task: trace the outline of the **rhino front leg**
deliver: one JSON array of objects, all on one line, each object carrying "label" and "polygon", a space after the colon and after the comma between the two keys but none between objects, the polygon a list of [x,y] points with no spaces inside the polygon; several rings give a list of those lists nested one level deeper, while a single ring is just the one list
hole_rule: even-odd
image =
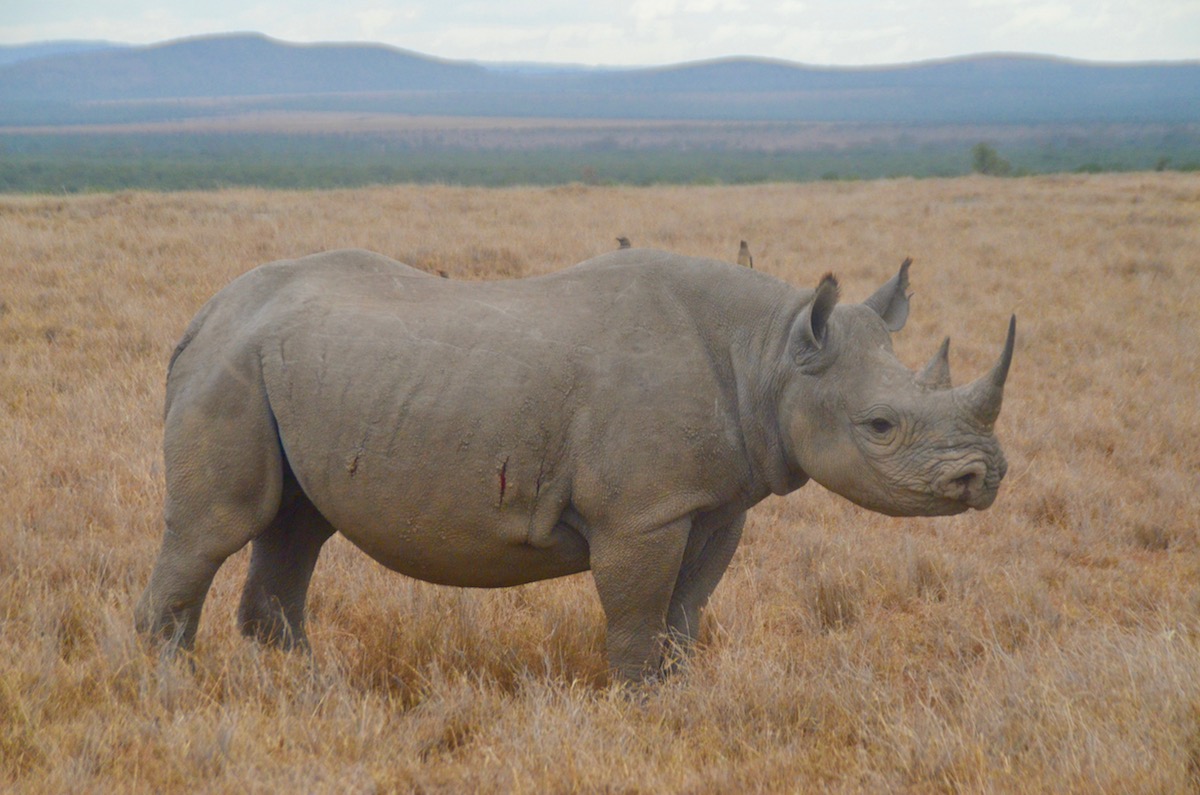
[{"label": "rhino front leg", "polygon": [[679,651],[686,654],[694,643],[698,635],[702,610],[724,574],[741,539],[746,516],[745,511],[738,511],[731,516],[727,513],[709,514],[698,519],[691,534],[671,600],[667,622],[671,640],[679,647]]},{"label": "rhino front leg", "polygon": [[590,561],[594,579],[607,623],[606,649],[613,679],[628,681],[641,681],[657,675],[661,668],[668,610],[692,523],[690,516],[656,528],[629,526],[619,528],[596,528],[591,537]]},{"label": "rhino front leg", "polygon": [[336,531],[304,495],[300,494],[291,505],[283,509],[269,528],[253,540],[250,564],[239,607],[238,618],[242,634],[286,649],[308,646],[305,631],[305,606],[309,584],[322,546]]}]

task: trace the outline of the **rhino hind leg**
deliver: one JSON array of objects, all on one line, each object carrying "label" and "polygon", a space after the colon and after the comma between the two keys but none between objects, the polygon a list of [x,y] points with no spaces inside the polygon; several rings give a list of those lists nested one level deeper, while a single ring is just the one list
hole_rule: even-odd
[{"label": "rhino hind leg", "polygon": [[141,634],[169,644],[168,650],[192,647],[206,597],[215,574],[225,560],[271,526],[280,509],[283,487],[283,459],[272,415],[264,397],[256,399],[219,381],[203,395],[182,394],[169,409],[164,431],[164,457],[166,468],[165,530],[160,551],[147,586],[135,609],[135,626]]},{"label": "rhino hind leg", "polygon": [[168,534],[148,585],[135,608],[135,625],[139,633],[157,642],[168,643],[168,650],[192,648],[203,605],[213,578],[220,564],[201,560],[182,548],[179,542],[172,543]]},{"label": "rhino hind leg", "polygon": [[154,640],[167,642],[170,648],[192,649],[204,602],[216,572],[227,558],[240,549],[256,535],[261,525],[250,516],[220,502],[196,519],[168,521],[161,549],[148,584],[135,609],[135,624],[138,631]]},{"label": "rhino hind leg", "polygon": [[238,612],[238,621],[242,634],[264,643],[288,649],[308,646],[305,631],[305,607],[309,585],[322,545],[334,534],[334,529],[302,493],[282,509],[269,528],[252,541],[251,561]]}]

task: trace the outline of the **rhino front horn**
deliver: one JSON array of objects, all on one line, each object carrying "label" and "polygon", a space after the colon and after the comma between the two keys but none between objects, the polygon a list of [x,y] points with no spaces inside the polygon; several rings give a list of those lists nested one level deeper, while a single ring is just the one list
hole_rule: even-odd
[{"label": "rhino front horn", "polygon": [[1005,346],[999,360],[988,374],[963,387],[965,402],[977,419],[986,426],[992,426],[998,417],[1001,407],[1004,387],[1012,360],[1015,341],[1015,314],[1010,319]]}]

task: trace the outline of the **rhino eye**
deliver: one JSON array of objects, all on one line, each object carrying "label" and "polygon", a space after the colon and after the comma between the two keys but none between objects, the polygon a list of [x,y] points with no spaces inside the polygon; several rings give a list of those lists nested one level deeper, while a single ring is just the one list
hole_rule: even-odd
[{"label": "rhino eye", "polygon": [[892,431],[894,427],[893,423],[887,419],[881,417],[870,420],[868,424],[872,431],[880,435],[884,435]]}]

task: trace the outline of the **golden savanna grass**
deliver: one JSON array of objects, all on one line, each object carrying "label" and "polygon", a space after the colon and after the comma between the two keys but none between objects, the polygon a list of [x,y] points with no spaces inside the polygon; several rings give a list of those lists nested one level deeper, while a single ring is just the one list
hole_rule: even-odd
[{"label": "golden savanna grass", "polygon": [[[738,187],[486,189],[401,187],[318,193],[234,192],[0,198],[0,789],[18,792],[808,792],[1184,792],[1200,782],[1200,179],[1197,175],[1126,175]],[[743,543],[711,604],[698,653],[683,674],[640,693],[606,687],[601,613],[588,575],[497,592],[438,588],[387,572],[339,538],[327,544],[310,593],[312,657],[261,648],[239,636],[233,623],[247,552],[232,558],[216,577],[192,660],[162,660],[134,635],[131,616],[162,534],[161,408],[166,360],[190,316],[234,276],[264,261],[345,246],[365,247],[461,280],[542,274],[616,247],[617,234],[644,245],[734,260],[740,238],[749,241],[757,267],[803,287],[834,270],[847,300],[861,300],[912,255],[913,315],[895,342],[901,360],[918,367],[949,333],[956,380],[975,378],[996,359],[1009,313],[1018,314],[1018,348],[998,429],[1011,471],[990,511],[940,519],[891,519],[867,513],[813,485],[752,510]]]}]

